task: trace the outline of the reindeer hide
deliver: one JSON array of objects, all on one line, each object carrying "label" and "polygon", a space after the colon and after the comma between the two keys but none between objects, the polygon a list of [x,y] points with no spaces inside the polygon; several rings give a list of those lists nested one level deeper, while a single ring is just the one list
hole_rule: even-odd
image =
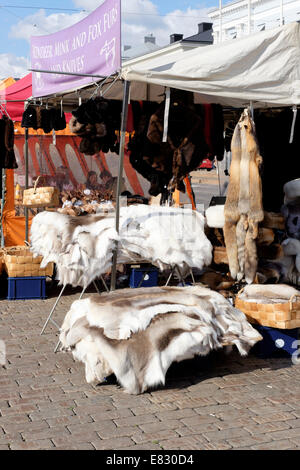
[{"label": "reindeer hide", "polygon": [[103,381],[104,377],[113,372],[126,392],[134,394],[141,393],[148,389],[165,383],[165,374],[173,361],[180,361],[198,355],[207,355],[211,350],[220,348],[225,345],[236,345],[241,355],[245,355],[248,351],[261,337],[255,329],[248,323],[244,314],[233,307],[222,295],[203,287],[194,286],[192,287],[161,287],[122,290],[74,302],[66,316],[61,329],[60,338],[63,350],[71,350],[75,359],[85,363],[87,382]]},{"label": "reindeer hide", "polygon": [[73,217],[63,214],[48,212],[42,212],[34,217],[31,229],[31,249],[37,255],[43,255],[42,266],[51,261],[56,263],[58,274],[58,278],[62,284],[80,285],[85,287],[102,274],[108,272],[112,264],[112,257],[115,241],[119,240],[118,251],[118,264],[147,261],[163,269],[176,265],[183,269],[190,267],[196,267],[200,269],[211,263],[212,255],[212,247],[204,232],[204,217],[199,213],[190,209],[148,206],[142,204],[121,208],[120,214],[120,225],[119,236],[115,230],[115,215],[111,213],[103,215],[91,215],[79,217]]}]

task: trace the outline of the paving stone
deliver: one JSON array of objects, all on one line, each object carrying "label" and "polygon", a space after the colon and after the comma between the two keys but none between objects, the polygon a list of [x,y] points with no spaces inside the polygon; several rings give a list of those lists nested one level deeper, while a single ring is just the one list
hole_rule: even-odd
[{"label": "paving stone", "polygon": [[292,412],[285,412],[279,413],[281,412],[277,413],[273,413],[265,415],[258,416],[254,416],[253,415],[252,420],[259,424],[263,424],[269,422],[274,422],[291,420],[295,418],[295,417]]},{"label": "paving stone", "polygon": [[10,450],[10,449],[9,445],[0,445],[0,451],[5,450]]},{"label": "paving stone", "polygon": [[196,415],[191,417],[182,419],[180,421],[187,426],[196,426],[208,424],[212,423],[216,423],[216,425],[219,421],[216,417],[207,415],[203,416],[204,415]]},{"label": "paving stone", "polygon": [[166,440],[160,440],[159,443],[163,450],[200,450],[203,443],[203,439],[200,437],[194,436],[190,436],[188,437],[179,437]]},{"label": "paving stone", "polygon": [[155,433],[155,435],[152,433],[147,433],[139,432],[132,435],[131,437],[134,442],[138,444],[144,443],[148,442],[154,444],[158,444],[159,440],[174,438],[178,437],[178,434],[174,431],[170,429],[164,429],[166,430],[159,431]]},{"label": "paving stone", "polygon": [[300,437],[296,437],[289,440],[291,441],[291,442],[297,446],[295,447],[300,447]]},{"label": "paving stone", "polygon": [[160,430],[171,429],[181,428],[182,424],[179,420],[166,420],[162,422],[161,421],[157,422],[150,423],[144,424],[140,424],[139,427],[141,429],[146,433],[154,433],[162,431]]},{"label": "paving stone", "polygon": [[263,434],[271,432],[286,430],[290,428],[286,421],[282,421],[278,422],[271,422],[260,424],[248,424],[244,426],[244,430],[245,429],[251,433],[252,435]]},{"label": "paving stone", "polygon": [[27,421],[19,422],[18,423],[12,422],[7,422],[3,424],[0,424],[3,428],[5,431],[5,433],[16,433],[21,432],[32,433],[44,431],[44,430],[49,429],[49,424],[45,421],[39,421],[31,422]]},{"label": "paving stone", "polygon": [[283,440],[257,445],[250,447],[254,450],[286,450],[291,449],[296,447],[296,444],[291,441],[292,440],[287,439],[283,439]]},{"label": "paving stone", "polygon": [[103,428],[99,430],[97,430],[97,434],[99,435],[101,439],[110,439],[115,437],[132,436],[137,433],[141,431],[140,430],[137,426],[128,426],[118,427],[114,426],[116,427],[111,427]]},{"label": "paving stone", "polygon": [[48,450],[60,451],[65,450],[95,450],[95,448],[91,443],[87,442],[85,443],[79,443],[67,444],[60,446],[54,447]]},{"label": "paving stone", "polygon": [[[93,421],[114,420],[124,418],[129,418],[134,417],[134,416],[130,409],[122,408],[120,410],[116,409],[109,411],[98,412],[98,411],[91,413],[90,415],[93,420]],[[76,413],[76,408],[75,411]]]},{"label": "paving stone", "polygon": [[244,437],[252,435],[247,431],[245,429],[239,428],[232,428],[230,429],[223,430],[212,432],[204,432],[203,435],[208,441],[213,442],[211,441],[228,440],[228,442],[231,438],[240,437]]},{"label": "paving stone", "polygon": [[53,442],[49,439],[43,439],[39,440],[29,441],[15,443],[11,443],[10,445],[10,449],[13,450],[45,450],[49,449],[53,447]]},{"label": "paving stone", "polygon": [[300,419],[291,419],[293,420],[288,420],[284,422],[288,425],[290,425],[288,426],[292,428],[296,428],[300,427]]},{"label": "paving stone", "polygon": [[[270,413],[274,412],[274,406],[254,406],[250,405],[249,410],[258,415],[270,414]],[[286,412],[292,411],[290,407],[288,405],[278,404],[276,407],[276,412],[281,411],[288,411]]]},{"label": "paving stone", "polygon": [[130,438],[126,437],[118,437],[118,438],[93,441],[91,443],[96,450],[116,450],[121,449],[125,447],[132,446],[133,442]]},{"label": "paving stone", "polygon": [[155,414],[155,413],[164,411],[168,410],[170,411],[175,410],[178,408],[176,404],[168,403],[161,403],[159,404],[152,404],[147,406],[137,407],[131,408],[131,412],[136,416],[142,415],[144,414],[151,413]]},{"label": "paving stone", "polygon": [[300,427],[298,428],[293,428],[287,429],[283,431],[278,431],[270,433],[270,437],[271,436],[273,440],[278,440],[291,439],[295,437],[300,437]]},{"label": "paving stone", "polygon": [[166,420],[179,419],[195,416],[197,417],[197,413],[191,408],[185,408],[181,409],[172,411],[158,412],[156,414],[157,418],[162,421]]}]

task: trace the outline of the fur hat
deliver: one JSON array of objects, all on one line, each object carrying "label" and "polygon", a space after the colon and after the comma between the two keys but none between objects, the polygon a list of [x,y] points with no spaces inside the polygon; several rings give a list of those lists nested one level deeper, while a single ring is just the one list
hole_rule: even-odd
[{"label": "fur hat", "polygon": [[53,110],[53,129],[57,131],[62,130],[66,128],[66,120],[65,115],[61,110],[60,108],[57,108]]},{"label": "fur hat", "polygon": [[93,155],[96,153],[94,149],[94,144],[92,140],[86,137],[83,137],[81,140],[79,147],[80,152],[81,152],[87,155]]},{"label": "fur hat", "polygon": [[85,127],[84,124],[80,123],[74,116],[72,116],[69,122],[69,127],[71,132],[76,134],[80,135]]},{"label": "fur hat", "polygon": [[22,118],[21,127],[28,128],[32,128],[36,130],[37,128],[37,121],[36,108],[33,106],[28,106],[24,112],[22,116]]}]

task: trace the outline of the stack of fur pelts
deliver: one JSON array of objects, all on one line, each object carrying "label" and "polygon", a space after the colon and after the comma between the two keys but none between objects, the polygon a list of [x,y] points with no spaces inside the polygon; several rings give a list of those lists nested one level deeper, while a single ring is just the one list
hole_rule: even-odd
[{"label": "stack of fur pelts", "polygon": [[89,100],[81,105],[75,110],[72,111],[73,116],[69,123],[70,130],[77,135],[82,137],[79,148],[81,152],[87,155],[93,155],[100,151],[106,153],[110,151],[118,153],[119,149],[118,139],[115,131],[120,128],[120,121],[121,111],[120,102],[97,97]]},{"label": "stack of fur pelts", "polygon": [[226,248],[229,262],[230,272],[233,279],[241,280],[245,277],[246,283],[252,283],[255,277],[257,268],[257,258],[256,241],[258,234],[258,224],[264,219],[264,213],[262,205],[262,190],[259,169],[262,162],[255,134],[255,126],[253,121],[250,116],[249,111],[245,109],[234,131],[231,145],[232,159],[230,170],[230,179],[226,201],[224,209],[225,219],[224,232]]},{"label": "stack of fur pelts", "polygon": [[114,208],[113,204],[110,200],[112,196],[111,191],[107,190],[106,192],[102,191],[92,190],[86,189],[84,190],[79,190],[65,191],[61,192],[60,197],[63,204],[61,208],[57,209],[58,213],[74,216],[84,215],[96,213],[101,212],[109,212],[115,209]]},{"label": "stack of fur pelts", "polygon": [[204,217],[199,213],[190,209],[186,209],[140,205],[133,205],[129,207],[121,207],[119,236],[115,230],[115,215],[111,213],[104,215],[93,215],[78,217],[73,217],[63,214],[48,212],[42,212],[34,217],[31,228],[31,249],[37,255],[43,255],[43,266],[50,261],[56,263],[58,278],[62,284],[80,285],[85,287],[102,274],[106,273],[111,268],[114,243],[118,239],[118,264],[148,262],[158,267],[162,270],[176,265],[183,270],[195,267],[201,269],[211,263],[212,254],[212,247],[204,232]]},{"label": "stack of fur pelts", "polygon": [[195,286],[191,287],[177,287],[126,289],[81,300],[75,301],[64,319],[60,335],[62,350],[71,350],[74,359],[84,363],[87,383],[101,382],[113,372],[126,393],[135,394],[142,393],[149,388],[165,384],[165,375],[172,362],[191,358],[195,355],[205,356],[211,351],[227,345],[236,345],[241,355],[245,355],[256,342],[262,339],[258,332],[248,323],[244,314],[235,308],[221,295],[203,287]]}]

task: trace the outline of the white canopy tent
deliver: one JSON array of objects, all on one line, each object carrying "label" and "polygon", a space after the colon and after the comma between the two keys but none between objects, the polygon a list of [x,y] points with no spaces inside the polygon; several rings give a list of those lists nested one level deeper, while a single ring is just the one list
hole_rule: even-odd
[{"label": "white canopy tent", "polygon": [[209,103],[219,103],[223,105],[241,108],[247,106],[251,100],[254,107],[270,107],[296,105],[300,105],[300,23],[294,22],[279,28],[269,30],[238,39],[234,39],[223,43],[195,49],[183,53],[169,54],[167,48],[165,52],[153,57],[148,55],[143,58],[123,64],[121,76],[124,80],[132,82],[133,90],[136,82],[143,82],[150,85],[175,88],[197,93],[197,101]]}]

